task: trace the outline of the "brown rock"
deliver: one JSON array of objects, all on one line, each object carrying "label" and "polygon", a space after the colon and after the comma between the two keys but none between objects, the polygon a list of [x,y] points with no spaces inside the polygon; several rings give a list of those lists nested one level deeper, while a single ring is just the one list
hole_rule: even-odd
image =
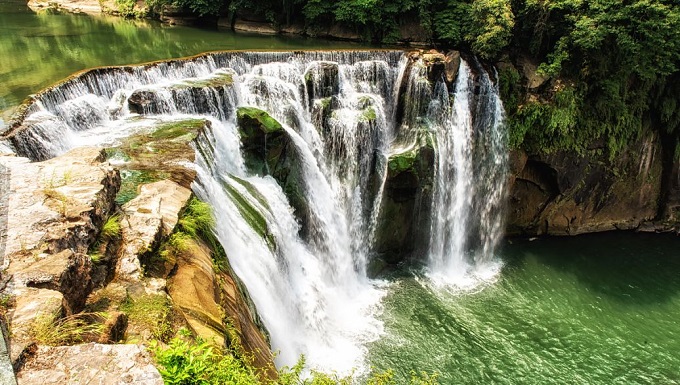
[{"label": "brown rock", "polygon": [[126,314],[121,312],[112,312],[109,316],[104,325],[103,330],[98,342],[103,344],[114,343],[121,341],[124,338],[128,323],[128,318]]},{"label": "brown rock", "polygon": [[70,250],[64,250],[56,254],[48,255],[36,262],[19,271],[15,271],[12,267],[8,270],[14,277],[15,285],[50,289],[61,292],[64,296],[67,314],[78,313],[83,307],[87,297],[92,290],[92,282],[91,275],[92,265],[90,257],[84,254],[74,253]]}]

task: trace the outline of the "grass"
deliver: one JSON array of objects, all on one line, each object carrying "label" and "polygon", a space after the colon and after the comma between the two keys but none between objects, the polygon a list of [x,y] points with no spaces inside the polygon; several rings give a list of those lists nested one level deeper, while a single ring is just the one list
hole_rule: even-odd
[{"label": "grass", "polygon": [[128,296],[120,306],[120,310],[128,315],[130,324],[134,324],[142,328],[150,331],[153,338],[163,341],[167,340],[170,336],[172,332],[172,326],[170,321],[171,309],[171,303],[167,296],[160,294],[147,294],[134,299]]},{"label": "grass", "polygon": [[100,235],[102,239],[109,240],[119,237],[121,234],[120,215],[116,214],[109,217],[106,221],[102,227]]},{"label": "grass", "polygon": [[97,339],[103,331],[104,326],[102,322],[107,317],[102,313],[81,313],[61,318],[59,313],[41,313],[35,319],[30,329],[30,334],[33,339],[41,344],[53,346],[71,345],[83,342],[87,339]]},{"label": "grass", "polygon": [[[307,377],[305,373],[305,361],[303,355],[297,364],[290,368],[285,367],[279,371],[277,379],[260,378],[258,369],[240,359],[230,351],[222,351],[201,340],[193,341],[189,332],[181,329],[179,336],[172,339],[166,347],[158,343],[153,343],[151,348],[165,384],[188,384],[217,385],[227,384],[248,385],[349,385],[362,383],[368,385],[397,385],[393,370],[371,374],[368,378],[361,380],[353,375],[341,376],[312,370]],[[436,374],[420,373],[411,372],[411,379],[407,383],[411,385],[438,385]]]}]

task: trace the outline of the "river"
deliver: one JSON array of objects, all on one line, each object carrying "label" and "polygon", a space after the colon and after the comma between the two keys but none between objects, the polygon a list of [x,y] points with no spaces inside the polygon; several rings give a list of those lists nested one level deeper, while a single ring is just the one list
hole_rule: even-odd
[{"label": "river", "polygon": [[[506,239],[495,254],[502,267],[497,275],[462,291],[433,284],[429,276],[417,268],[403,267],[383,277],[381,310],[372,314],[382,322],[380,338],[366,344],[368,363],[379,370],[393,368],[400,382],[414,371],[437,372],[442,384],[667,384],[680,383],[680,320],[680,240],[676,236],[627,233],[606,233],[567,238]],[[202,51],[224,49],[256,49],[261,50],[310,48],[331,49],[361,47],[353,44],[263,36],[250,36],[113,19],[67,15],[35,15],[16,5],[0,7],[0,80],[3,86],[0,96],[0,109],[11,109],[29,94],[74,72],[92,66],[134,63],[195,54]],[[293,238],[286,245],[301,256],[299,240]],[[274,63],[272,71],[283,74],[282,66]],[[267,189],[276,190],[272,185],[253,179]],[[328,314],[335,315],[348,311],[344,306],[340,310]],[[290,215],[289,210],[283,206],[282,215]],[[335,297],[331,296],[323,300],[331,303]],[[352,297],[346,304],[356,303]]]}]

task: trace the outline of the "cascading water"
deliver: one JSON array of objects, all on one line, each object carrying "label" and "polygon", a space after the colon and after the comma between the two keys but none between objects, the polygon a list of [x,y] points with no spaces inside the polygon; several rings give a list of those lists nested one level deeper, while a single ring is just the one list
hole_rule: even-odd
[{"label": "cascading water", "polygon": [[[428,266],[433,277],[468,277],[487,264],[502,230],[501,209],[506,164],[502,124],[502,107],[494,87],[484,70],[474,77],[466,62],[462,62],[452,96],[444,80],[427,81],[427,67],[421,62],[411,63],[403,52],[357,52],[255,53],[216,53],[194,59],[134,67],[99,69],[81,75],[38,96],[28,110],[22,126],[8,139],[17,152],[37,160],[53,157],[73,147],[83,145],[108,145],[160,122],[190,117],[209,119],[211,124],[195,141],[197,178],[192,186],[195,193],[213,206],[218,222],[215,230],[234,270],[246,286],[270,334],[273,349],[281,352],[276,363],[291,366],[304,353],[310,366],[344,373],[363,366],[364,344],[379,337],[382,327],[377,318],[384,285],[367,277],[367,266],[374,255],[373,242],[387,178],[387,161],[393,153],[415,146],[423,132],[435,142],[437,159],[432,197],[432,219]],[[308,220],[296,218],[289,197],[273,177],[249,172],[241,147],[236,111],[240,106],[254,106],[264,110],[281,123],[297,157]],[[473,83],[480,91],[473,96]]]},{"label": "cascading water", "polygon": [[[505,182],[507,170],[507,154],[502,105],[495,86],[485,71],[474,78],[467,64],[462,60],[459,70],[452,105],[449,109],[448,95],[441,82],[434,88],[438,95],[431,104],[428,114],[437,131],[437,158],[434,199],[429,254],[429,273],[435,282],[454,285],[463,288],[473,286],[476,282],[493,276],[498,272],[500,265],[494,257],[493,252],[503,233],[502,209],[505,196]],[[476,85],[478,89],[477,94],[472,93]]]}]

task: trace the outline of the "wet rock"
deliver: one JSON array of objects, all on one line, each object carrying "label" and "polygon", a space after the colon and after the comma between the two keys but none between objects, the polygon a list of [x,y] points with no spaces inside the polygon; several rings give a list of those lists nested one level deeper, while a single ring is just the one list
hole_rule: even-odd
[{"label": "wet rock", "polygon": [[387,263],[394,264],[402,261],[413,254],[417,245],[427,244],[426,239],[429,228],[429,219],[426,215],[431,204],[433,183],[434,163],[434,148],[431,141],[422,137],[418,144],[411,148],[390,155],[387,161],[387,172],[376,232],[376,250],[381,258]]},{"label": "wet rock", "polygon": [[125,216],[121,219],[121,228],[123,240],[122,248],[115,275],[120,279],[127,280],[139,280],[142,274],[141,265],[143,259],[157,248],[163,238],[169,236],[178,220],[179,214],[185,207],[191,195],[190,190],[171,181],[166,180],[142,185],[139,196],[127,203],[122,208]]},{"label": "wet rock", "polygon": [[120,145],[106,150],[109,160],[119,169],[122,177],[121,188],[116,199],[119,204],[123,204],[136,196],[140,185],[147,183],[168,179],[188,188],[197,176],[193,163],[195,159],[195,151],[192,144],[196,139],[210,129],[210,121],[203,119],[183,119],[174,121],[162,121],[154,124],[150,132],[134,135],[124,139]]},{"label": "wet rock", "polygon": [[338,95],[339,91],[339,70],[338,63],[332,62],[327,62],[319,61],[311,64],[304,75],[305,82],[308,98],[308,103],[311,108],[315,99],[320,99],[327,98]]},{"label": "wet rock", "polygon": [[297,217],[301,222],[303,234],[306,230],[310,214],[304,192],[304,180],[302,176],[302,168],[299,155],[291,139],[278,121],[277,121],[264,111],[253,107],[240,107],[237,112],[238,123],[245,163],[251,173],[263,175],[271,175],[279,183],[294,209]]},{"label": "wet rock", "polygon": [[90,384],[110,385],[119,384],[162,385],[163,381],[158,371],[154,366],[150,357],[144,346],[127,344],[111,345],[89,343],[81,345],[53,347],[40,346],[33,357],[25,363],[23,367],[17,374],[17,382],[21,385],[34,385],[53,384],[57,385]]},{"label": "wet rock", "polygon": [[263,34],[277,34],[277,30],[269,23],[265,22],[250,21],[241,19],[237,19],[233,25],[233,31],[243,32]]},{"label": "wet rock", "polygon": [[188,114],[208,114],[215,115],[220,119],[225,120],[233,111],[233,107],[236,96],[235,91],[232,86],[235,73],[230,70],[217,70],[208,77],[185,79],[179,82],[163,88],[145,88],[136,90],[128,97],[128,106],[131,112],[143,115],[153,115],[177,112]]}]

